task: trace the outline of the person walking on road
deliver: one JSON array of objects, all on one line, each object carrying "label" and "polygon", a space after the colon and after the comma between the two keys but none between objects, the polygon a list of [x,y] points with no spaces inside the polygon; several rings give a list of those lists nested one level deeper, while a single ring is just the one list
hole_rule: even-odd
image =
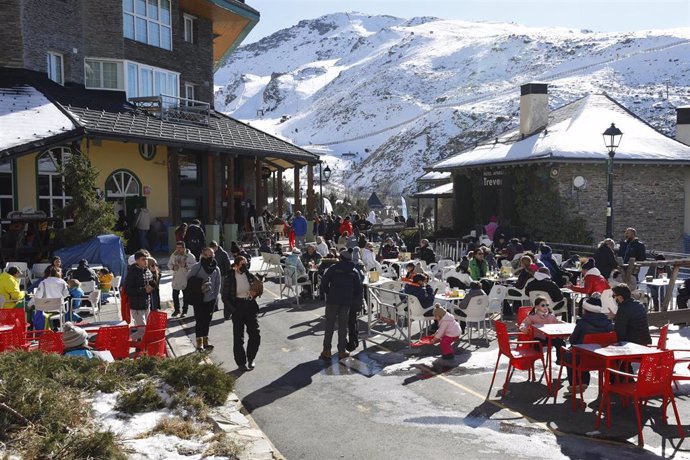
[{"label": "person walking on road", "polygon": [[338,341],[337,346],[340,359],[350,356],[347,350],[347,339],[349,310],[354,303],[354,299],[362,297],[363,283],[360,273],[352,260],[352,250],[344,250],[340,252],[341,260],[326,271],[321,281],[321,289],[326,295],[326,329],[324,334],[323,349],[320,358],[327,360],[331,358],[331,343],[337,319],[338,329]]},{"label": "person walking on road", "polygon": [[197,300],[193,303],[195,323],[196,349],[200,351],[211,351],[214,347],[208,343],[208,337],[210,324],[221,286],[221,278],[220,271],[214,257],[214,251],[207,247],[202,249],[200,261],[191,269],[187,275],[188,281],[188,286],[193,286],[190,280],[198,277],[201,281],[200,286],[201,294]]},{"label": "person walking on road", "polygon": [[175,251],[171,255],[168,262],[168,269],[173,270],[172,285],[172,293],[174,308],[172,318],[183,317],[187,314],[188,306],[188,301],[183,296],[183,302],[182,309],[180,309],[180,294],[187,286],[187,274],[192,267],[196,263],[196,259],[192,253],[187,249],[183,241],[177,241]]},{"label": "person walking on road", "polygon": [[[233,271],[225,280],[222,292],[222,298],[224,306],[224,316],[226,320],[232,319],[233,325],[233,353],[236,364],[241,371],[249,371],[255,368],[255,360],[260,344],[260,332],[258,322],[259,307],[255,299],[256,294],[252,289],[252,284],[258,280],[248,269],[247,260],[242,256],[237,256],[232,265]],[[245,351],[244,342],[245,328],[248,337],[247,347]]]}]

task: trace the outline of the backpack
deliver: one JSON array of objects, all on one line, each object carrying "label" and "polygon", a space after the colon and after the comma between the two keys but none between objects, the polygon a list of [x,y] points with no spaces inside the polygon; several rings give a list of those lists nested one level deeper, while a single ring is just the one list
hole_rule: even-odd
[{"label": "backpack", "polygon": [[197,305],[203,302],[204,294],[202,290],[202,286],[206,280],[203,279],[197,276],[191,276],[187,281],[187,285],[184,291],[184,300],[189,304],[193,305]]}]

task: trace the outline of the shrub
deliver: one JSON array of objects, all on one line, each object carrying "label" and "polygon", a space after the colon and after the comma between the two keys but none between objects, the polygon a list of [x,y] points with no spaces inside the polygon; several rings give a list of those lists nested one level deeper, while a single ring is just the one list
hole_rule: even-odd
[{"label": "shrub", "polygon": [[123,392],[118,395],[115,410],[129,414],[148,412],[164,408],[166,406],[165,402],[157,390],[153,382],[147,381],[142,385],[129,392]]}]

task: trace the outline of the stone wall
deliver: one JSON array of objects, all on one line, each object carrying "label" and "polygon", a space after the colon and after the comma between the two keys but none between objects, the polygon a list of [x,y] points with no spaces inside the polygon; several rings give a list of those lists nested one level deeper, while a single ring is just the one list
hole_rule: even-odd
[{"label": "stone wall", "polygon": [[0,22],[2,26],[0,30],[0,67],[14,67],[21,68],[23,65],[23,52],[21,27],[20,4],[21,0],[0,0]]},{"label": "stone wall", "polygon": [[[678,166],[624,165],[614,163],[613,196],[613,231],[615,240],[619,241],[627,227],[635,227],[639,237],[650,249],[679,252],[683,251],[683,240],[685,213],[685,181],[689,172],[687,167]],[[607,172],[605,163],[598,164],[566,164],[555,166],[559,172],[557,179],[560,193],[572,207],[573,211],[586,219],[596,242],[604,238],[606,226],[606,215],[607,195],[606,180]],[[578,190],[572,185],[575,176],[582,176],[588,181],[584,189]]]}]

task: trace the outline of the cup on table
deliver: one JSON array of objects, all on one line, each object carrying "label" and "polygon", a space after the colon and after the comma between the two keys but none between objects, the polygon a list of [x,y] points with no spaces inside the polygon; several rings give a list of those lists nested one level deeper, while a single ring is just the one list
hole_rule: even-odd
[{"label": "cup on table", "polygon": [[666,274],[665,272],[661,274],[661,279],[663,280],[667,280],[667,272]]},{"label": "cup on table", "polygon": [[648,282],[648,283],[653,281],[653,276],[650,275],[645,277],[645,281]]}]

